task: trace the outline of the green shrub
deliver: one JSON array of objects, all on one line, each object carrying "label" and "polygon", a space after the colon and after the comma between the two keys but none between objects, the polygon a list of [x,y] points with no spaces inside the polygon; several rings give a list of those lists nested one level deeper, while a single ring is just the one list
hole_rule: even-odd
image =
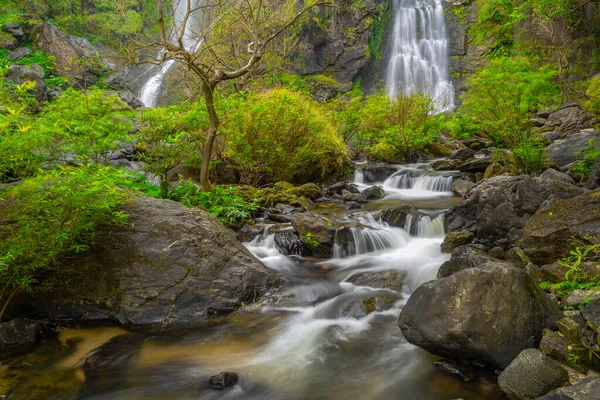
[{"label": "green shrub", "polygon": [[68,89],[63,92],[60,98],[44,107],[41,116],[32,129],[32,135],[52,136],[52,144],[48,154],[54,162],[63,163],[76,161],[82,163],[92,162],[96,163],[107,161],[108,153],[116,149],[119,142],[125,139],[130,131],[131,125],[117,118],[120,112],[128,111],[129,107],[116,95],[109,95],[104,91],[93,87],[85,92]]},{"label": "green shrub", "polygon": [[511,153],[510,162],[520,170],[528,174],[532,174],[541,172],[545,169],[546,153],[543,146],[528,142],[522,143],[517,147],[513,148]]},{"label": "green shrub", "polygon": [[335,128],[317,103],[300,94],[284,89],[277,89],[264,93],[231,96],[224,100],[221,106],[227,110],[221,128],[221,133],[225,136],[226,156],[239,171],[243,183],[255,184],[276,181],[300,183],[318,180],[337,171],[347,160],[346,148],[335,132]]},{"label": "green shrub", "polygon": [[555,104],[559,104],[561,100],[559,87],[555,81],[556,71],[547,66],[537,67],[531,64],[528,60],[521,58],[500,58],[492,60],[488,66],[479,69],[467,82],[470,88],[462,97],[463,103],[458,112],[476,123],[479,132],[490,137],[500,146],[514,148],[531,140],[530,130],[528,126],[528,120],[535,111]]},{"label": "green shrub", "polygon": [[589,81],[588,87],[586,93],[587,99],[583,105],[586,110],[600,117],[600,76]]},{"label": "green shrub", "polygon": [[5,188],[0,194],[0,239],[0,319],[15,293],[23,290],[28,291],[38,282],[43,271],[54,266],[59,259],[67,254],[84,252],[97,237],[97,226],[109,223],[123,224],[128,216],[118,210],[118,206],[126,201],[128,197],[126,193],[117,188],[111,183],[115,176],[114,170],[95,166],[49,171],[34,178],[26,179],[16,186]]},{"label": "green shrub", "polygon": [[366,150],[371,157],[391,162],[396,161],[400,158],[405,161],[411,161],[415,159],[419,151],[423,150],[429,144],[433,143],[442,126],[443,116],[435,113],[435,105],[433,100],[423,94],[415,94],[407,95],[400,92],[394,100],[385,94],[381,93],[368,96],[359,114],[360,124],[355,140],[355,145]]},{"label": "green shrub", "polygon": [[170,189],[169,180],[169,171],[178,164],[182,164],[199,167],[201,160],[199,150],[202,144],[197,142],[204,139],[197,130],[202,131],[208,122],[206,114],[198,105],[191,105],[187,103],[167,108],[158,108],[144,111],[142,121],[141,139],[138,143],[141,154],[139,159],[145,163],[144,170],[156,176],[160,180],[161,192],[161,197],[168,198]]}]

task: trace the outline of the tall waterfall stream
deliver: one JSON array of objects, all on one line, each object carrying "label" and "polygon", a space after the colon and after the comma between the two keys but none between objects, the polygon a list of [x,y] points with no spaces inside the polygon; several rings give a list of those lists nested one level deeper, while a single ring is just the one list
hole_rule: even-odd
[{"label": "tall waterfall stream", "polygon": [[[387,193],[385,198],[365,204],[362,211],[342,211],[334,204],[317,207],[352,227],[352,245],[336,249],[334,258],[326,260],[286,255],[279,251],[267,224],[264,233],[245,246],[268,267],[277,271],[286,281],[279,302],[272,302],[231,316],[208,320],[203,326],[183,331],[168,332],[148,339],[128,362],[125,371],[121,369],[102,377],[107,384],[103,390],[91,391],[78,398],[119,400],[148,399],[320,399],[324,400],[351,399],[496,399],[497,385],[485,379],[472,383],[465,383],[433,368],[435,357],[405,341],[397,324],[398,315],[409,296],[421,283],[435,278],[438,268],[449,256],[439,250],[444,237],[443,212],[459,200],[451,194],[452,177],[430,170],[427,165],[398,166],[398,171],[381,183]],[[122,332],[118,327],[81,329],[62,329],[60,339],[80,338],[76,353],[61,362],[60,367],[72,367],[78,364],[88,352],[110,338]],[[381,271],[391,271],[401,277],[403,283],[400,292],[350,282],[359,275],[368,276]],[[378,218],[382,210],[401,205],[413,205],[418,211],[404,228],[390,226]],[[225,392],[207,389],[207,378],[221,371],[233,371],[241,375],[238,384]],[[392,307],[385,311],[364,312],[364,301],[375,296],[392,297]],[[362,189],[370,186],[363,183],[361,173],[357,172],[355,182]]]},{"label": "tall waterfall stream", "polygon": [[386,84],[388,91],[392,96],[400,91],[410,94],[417,93],[427,93],[434,101],[438,111],[452,110],[454,106],[454,91],[449,72],[448,35],[446,29],[443,5],[444,0],[393,0],[394,18],[392,36],[392,48],[387,71]]}]

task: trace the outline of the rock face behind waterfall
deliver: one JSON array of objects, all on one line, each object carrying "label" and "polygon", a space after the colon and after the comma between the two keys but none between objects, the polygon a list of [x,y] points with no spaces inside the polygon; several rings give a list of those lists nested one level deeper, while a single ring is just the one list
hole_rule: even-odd
[{"label": "rock face behind waterfall", "polygon": [[561,314],[556,304],[540,288],[535,285],[524,271],[503,262],[488,262],[479,267],[467,269],[453,274],[448,277],[425,283],[412,294],[399,316],[399,325],[405,337],[409,342],[434,354],[456,360],[480,363],[502,369],[507,367],[510,363],[521,351],[538,345],[544,328],[555,328]]},{"label": "rock face behind waterfall", "polygon": [[210,314],[227,313],[246,303],[256,300],[277,282],[275,275],[250,254],[236,239],[233,234],[211,215],[200,209],[189,209],[175,202],[144,197],[139,197],[122,208],[130,216],[126,227],[108,227],[103,229],[102,239],[86,253],[64,263],[53,271],[39,291],[23,300],[28,303],[18,305],[20,312],[56,319],[116,320],[124,324],[194,324]]}]

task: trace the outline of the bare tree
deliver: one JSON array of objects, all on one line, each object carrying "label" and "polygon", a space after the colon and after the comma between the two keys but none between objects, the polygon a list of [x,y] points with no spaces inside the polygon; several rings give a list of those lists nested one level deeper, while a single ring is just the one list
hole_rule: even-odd
[{"label": "bare tree", "polygon": [[[189,0],[178,0],[185,3],[185,10],[177,15],[173,14],[170,30],[165,21],[163,0],[156,0],[160,38],[159,46],[163,49],[160,62],[174,60],[196,74],[200,79],[202,92],[209,119],[209,126],[203,153],[200,178],[203,190],[212,190],[208,175],[213,146],[219,127],[219,119],[214,100],[215,88],[222,82],[236,80],[256,70],[260,62],[277,39],[299,22],[303,15],[313,8],[321,6],[334,6],[325,0],[312,0],[299,9],[294,1],[267,0]],[[190,47],[190,36],[196,37],[197,45]]]}]

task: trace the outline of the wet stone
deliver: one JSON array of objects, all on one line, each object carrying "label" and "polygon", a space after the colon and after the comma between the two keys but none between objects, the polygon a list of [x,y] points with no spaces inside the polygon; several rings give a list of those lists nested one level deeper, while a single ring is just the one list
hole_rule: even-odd
[{"label": "wet stone", "polygon": [[213,389],[220,390],[227,389],[236,385],[239,379],[238,374],[231,372],[222,372],[217,375],[211,376],[208,381],[210,385]]}]

